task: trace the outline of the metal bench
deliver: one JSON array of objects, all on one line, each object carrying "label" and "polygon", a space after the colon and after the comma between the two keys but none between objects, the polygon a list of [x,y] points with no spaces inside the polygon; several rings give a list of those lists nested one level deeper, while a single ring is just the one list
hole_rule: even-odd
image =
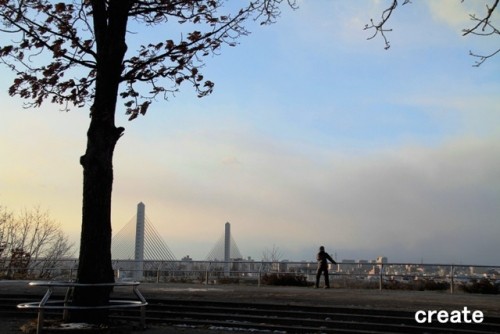
[{"label": "metal bench", "polygon": [[[40,302],[29,302],[18,304],[17,307],[21,309],[38,309],[37,334],[41,334],[43,330],[44,316],[44,311],[48,309],[57,310],[63,310],[63,319],[66,319],[68,310],[87,310],[110,309],[125,308],[140,307],[140,321],[142,328],[145,328],[145,309],[147,302],[138,289],[140,282],[127,282],[105,283],[88,284],[69,282],[44,281],[30,282],[29,286],[43,286],[48,288]],[[132,287],[134,293],[138,300],[109,300],[109,305],[91,306],[78,306],[70,304],[70,297],[72,292],[75,287]],[[67,288],[64,300],[49,300],[55,288]]]}]

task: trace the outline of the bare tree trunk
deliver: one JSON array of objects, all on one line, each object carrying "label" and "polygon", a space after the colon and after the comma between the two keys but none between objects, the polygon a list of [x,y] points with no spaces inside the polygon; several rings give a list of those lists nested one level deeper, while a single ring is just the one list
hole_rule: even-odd
[{"label": "bare tree trunk", "polygon": [[[111,261],[111,202],[113,175],[112,157],[115,145],[119,137],[121,130],[93,119],[88,134],[88,142],[86,154],[82,157],[81,161],[84,171],[82,228],[78,272],[78,283],[107,283],[115,281]],[[79,306],[94,305],[107,305],[109,298],[110,288],[83,288],[75,289],[73,302]],[[106,312],[90,312],[93,314],[86,314],[86,312],[74,313],[79,321],[98,323],[105,323],[107,316]]]},{"label": "bare tree trunk", "polygon": [[[97,66],[95,94],[94,104],[91,109],[91,122],[87,135],[88,139],[86,152],[80,161],[84,171],[83,190],[82,225],[79,263],[77,279],[78,283],[105,283],[114,282],[114,278],[111,260],[111,202],[113,178],[113,153],[117,142],[125,129],[115,127],[114,120],[119,83],[121,79],[122,63],[126,50],[125,35],[130,2],[121,0],[92,0],[94,26],[97,48]],[[79,288],[74,291],[73,303],[80,306],[104,305],[108,304],[111,288]],[[76,320],[90,323],[104,323],[108,321],[107,312],[102,311],[74,312],[71,316],[71,322]]]}]

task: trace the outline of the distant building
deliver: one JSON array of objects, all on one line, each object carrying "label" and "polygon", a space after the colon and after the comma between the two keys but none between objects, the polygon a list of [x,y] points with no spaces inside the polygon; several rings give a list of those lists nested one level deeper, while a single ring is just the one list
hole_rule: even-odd
[{"label": "distant building", "polygon": [[341,271],[345,273],[352,273],[355,267],[355,265],[356,261],[351,259],[343,259],[341,262],[342,265],[340,267]]},{"label": "distant building", "polygon": [[[375,261],[375,264],[378,264],[376,265],[374,265],[372,269],[369,273],[371,274],[369,275],[377,275],[381,272],[383,264],[388,263],[388,261],[387,257],[382,256],[378,256]],[[372,262],[373,264],[373,261]]]},{"label": "distant building", "polygon": [[367,260],[359,260],[357,261],[358,265],[357,267],[361,270],[366,269],[364,268],[368,268],[369,261]]},{"label": "distant building", "polygon": [[376,275],[380,274],[380,268],[378,266],[374,266],[368,273],[370,275]]}]

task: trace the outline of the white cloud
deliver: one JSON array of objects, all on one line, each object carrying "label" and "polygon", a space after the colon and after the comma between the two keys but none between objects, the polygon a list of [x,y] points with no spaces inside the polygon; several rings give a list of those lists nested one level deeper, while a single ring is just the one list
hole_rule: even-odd
[{"label": "white cloud", "polygon": [[431,0],[425,2],[429,8],[432,16],[436,21],[445,23],[454,29],[463,29],[470,21],[469,17],[469,13],[471,13],[471,10],[478,10],[478,2],[482,6],[485,4],[481,1],[482,2],[474,1],[465,1],[462,3],[457,0],[443,0],[435,1]]},{"label": "white cloud", "polygon": [[[441,0],[437,1],[431,0],[427,0],[426,3],[430,11],[433,18],[438,22],[442,22],[448,25],[455,30],[461,31],[465,28],[472,28],[476,23],[471,20],[471,14],[481,18],[487,16],[487,8],[492,7],[494,1],[490,0],[477,1]],[[500,16],[497,10],[493,16],[493,20],[497,20]]]}]

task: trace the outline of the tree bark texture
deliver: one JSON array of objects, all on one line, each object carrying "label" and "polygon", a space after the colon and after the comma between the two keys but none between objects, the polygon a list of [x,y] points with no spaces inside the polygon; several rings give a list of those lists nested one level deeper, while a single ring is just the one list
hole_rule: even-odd
[{"label": "tree bark texture", "polygon": [[[116,143],[125,129],[116,127],[114,121],[118,91],[121,75],[123,58],[126,51],[125,37],[129,6],[129,2],[121,0],[93,0],[92,4],[93,8],[94,30],[97,47],[97,65],[96,82],[94,103],[91,108],[91,120],[87,135],[87,146],[85,155],[81,157],[80,162],[83,168],[83,191],[82,224],[79,260],[77,283],[107,283],[114,282],[114,275],[111,260],[111,205],[113,178],[113,155]],[[111,289],[102,287],[83,288],[74,289],[73,304],[80,306],[89,306],[104,305],[108,303]],[[101,311],[76,311],[70,317],[71,321],[81,321],[89,323],[107,323],[107,312]]]}]

